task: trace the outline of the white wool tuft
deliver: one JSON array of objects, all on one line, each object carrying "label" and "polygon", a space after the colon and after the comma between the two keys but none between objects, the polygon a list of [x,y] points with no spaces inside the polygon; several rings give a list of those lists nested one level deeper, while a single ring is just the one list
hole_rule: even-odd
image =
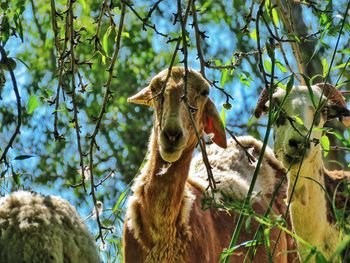
[{"label": "white wool tuft", "polygon": [[0,262],[15,263],[38,263],[42,262],[55,263],[61,263],[66,262],[75,263],[82,262],[93,263],[100,262],[95,243],[85,226],[79,217],[74,207],[70,205],[68,201],[56,196],[44,196],[37,193],[24,191],[18,191],[0,199]]},{"label": "white wool tuft", "polygon": [[[250,163],[244,150],[236,142],[231,139],[228,141],[228,145],[226,149],[222,149],[214,144],[207,147],[207,153],[210,164],[212,168],[213,175],[217,184],[218,193],[215,194],[216,199],[221,199],[222,195],[234,198],[239,200],[243,200],[247,193],[255,171],[257,162],[261,151],[262,144],[263,143],[250,136],[237,137],[241,144],[245,146],[250,154],[255,157],[255,161]],[[282,165],[275,157],[271,148],[267,147],[263,161],[254,187],[253,200],[260,197],[272,194],[275,188],[276,183],[283,178],[278,178],[280,173],[285,171]],[[201,153],[195,156],[191,163],[190,178],[191,183],[199,187],[203,192],[208,188],[207,173],[202,157]]]}]

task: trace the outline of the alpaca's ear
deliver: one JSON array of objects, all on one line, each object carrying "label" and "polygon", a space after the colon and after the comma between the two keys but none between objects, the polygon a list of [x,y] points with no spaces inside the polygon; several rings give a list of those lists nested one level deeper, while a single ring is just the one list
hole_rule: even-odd
[{"label": "alpaca's ear", "polygon": [[212,137],[212,141],[222,148],[226,148],[227,146],[226,136],[225,129],[218,112],[213,102],[209,99],[208,100],[204,109],[204,129],[205,133],[209,134],[211,133],[215,135]]},{"label": "alpaca's ear", "polygon": [[152,92],[149,86],[148,86],[144,88],[136,94],[128,98],[127,101],[131,103],[146,105],[151,107],[155,106],[153,105]]}]

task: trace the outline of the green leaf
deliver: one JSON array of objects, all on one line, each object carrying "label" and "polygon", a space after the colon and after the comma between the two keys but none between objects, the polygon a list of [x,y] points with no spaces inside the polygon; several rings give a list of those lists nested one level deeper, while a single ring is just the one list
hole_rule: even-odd
[{"label": "green leaf", "polygon": [[103,49],[105,52],[108,57],[108,38],[113,28],[114,30],[114,27],[113,26],[109,26],[104,35],[102,41],[102,45]]},{"label": "green leaf", "polygon": [[222,107],[220,116],[223,124],[224,126],[225,128],[226,126],[226,116],[225,107]]},{"label": "green leaf", "polygon": [[324,257],[322,253],[318,252],[317,254],[316,252],[316,262],[319,263],[329,263],[329,261]]},{"label": "green leaf", "polygon": [[289,71],[285,68],[287,67],[285,67],[281,64],[282,63],[278,61],[275,63],[278,68],[279,68],[281,72],[286,73]]},{"label": "green leaf", "polygon": [[305,75],[301,73],[302,76],[307,86],[310,97],[314,107],[317,108],[317,106],[314,96],[313,91],[310,84],[310,78]]},{"label": "green leaf", "polygon": [[222,65],[220,60],[216,60],[214,61],[216,66],[221,66]]},{"label": "green leaf", "polygon": [[223,70],[221,75],[220,84],[221,87],[224,87],[225,84],[227,79],[228,74],[228,70]]},{"label": "green leaf", "polygon": [[343,48],[345,49],[338,50],[337,53],[348,54],[350,54],[350,49],[348,48]]},{"label": "green leaf", "polygon": [[286,94],[288,95],[293,87],[294,83],[294,75],[293,73],[290,77],[286,86]]},{"label": "green leaf", "polygon": [[269,253],[270,251],[270,230],[269,228],[265,228],[264,231],[264,237],[266,238],[264,238],[266,249]]},{"label": "green leaf", "polygon": [[247,72],[242,72],[242,74],[239,74],[239,79],[242,84],[247,86],[250,87],[250,82],[252,81],[252,77],[249,75],[247,75]]},{"label": "green leaf", "polygon": [[86,11],[87,5],[85,0],[80,0],[81,5],[84,11],[85,9]]},{"label": "green leaf", "polygon": [[9,5],[8,6],[8,1],[2,1],[0,4],[0,8],[4,11],[6,11],[8,9]]},{"label": "green leaf", "polygon": [[245,222],[245,228],[248,233],[252,232],[251,231],[251,218],[252,217],[248,216]]},{"label": "green leaf", "polygon": [[251,39],[255,40],[256,42],[257,38],[257,33],[256,29],[253,29],[250,33],[249,35]]},{"label": "green leaf", "polygon": [[30,96],[28,103],[28,111],[27,109],[28,114],[32,114],[37,107],[40,106],[40,103],[38,99],[35,95],[31,95],[33,96]]},{"label": "green leaf", "polygon": [[272,19],[275,25],[278,26],[279,20],[278,14],[275,7],[274,9],[273,7],[272,12]]},{"label": "green leaf", "polygon": [[293,118],[295,122],[301,125],[304,125],[303,121],[299,116],[295,115],[294,114]]},{"label": "green leaf", "polygon": [[266,42],[266,48],[268,56],[272,59],[271,60],[272,62],[275,58],[275,50],[273,46],[268,42]]},{"label": "green leaf", "polygon": [[121,35],[123,36],[121,37],[125,37],[130,39],[130,35],[129,32],[127,32],[123,31]]},{"label": "green leaf", "polygon": [[271,64],[269,60],[265,59],[263,63],[264,63],[264,67],[268,73],[271,73],[272,68]]},{"label": "green leaf", "polygon": [[323,69],[323,77],[325,77],[328,73],[328,63],[326,58],[323,58],[321,61]]},{"label": "green leaf", "polygon": [[13,159],[16,160],[23,160],[28,159],[36,156],[32,155],[20,155],[18,156],[17,156]]},{"label": "green leaf", "polygon": [[127,193],[128,193],[130,188],[128,186],[120,195],[115,206],[114,206],[112,211],[114,214],[117,210],[118,211],[119,208],[123,200],[125,200]]},{"label": "green leaf", "polygon": [[347,63],[344,63],[340,64],[336,66],[331,68],[332,72],[334,70],[343,68],[347,66],[349,64]]},{"label": "green leaf", "polygon": [[323,135],[320,139],[320,143],[324,151],[324,156],[325,158],[328,154],[330,149],[330,143],[329,138],[325,135]]},{"label": "green leaf", "polygon": [[14,171],[13,166],[11,166],[12,176],[15,183],[15,184],[20,185],[20,178],[18,173]]},{"label": "green leaf", "polygon": [[0,178],[4,178],[4,177],[8,170],[8,168],[7,168],[0,173]]}]

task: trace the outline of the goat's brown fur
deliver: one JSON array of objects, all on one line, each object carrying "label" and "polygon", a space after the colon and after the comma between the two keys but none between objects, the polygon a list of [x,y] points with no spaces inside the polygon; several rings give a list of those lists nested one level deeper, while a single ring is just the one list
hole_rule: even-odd
[{"label": "goat's brown fur", "polygon": [[[173,72],[166,86],[163,104],[159,101],[154,100],[152,96],[158,94],[167,72],[163,71],[153,79],[149,89],[143,90],[141,95],[133,96],[130,101],[156,107],[156,118],[151,137],[148,162],[140,175],[136,179],[133,188],[133,194],[129,200],[124,229],[124,248],[125,262],[155,262],[177,263],[184,262],[218,262],[223,249],[228,247],[238,216],[236,212],[229,213],[225,211],[212,208],[205,211],[201,210],[201,203],[202,191],[188,181],[188,173],[193,151],[197,143],[197,139],[189,120],[189,116],[181,97],[183,93],[183,82],[184,68],[172,68]],[[213,104],[209,99],[201,97],[202,91],[209,88],[208,84],[200,74],[190,69],[188,97],[190,105],[198,109],[195,118],[196,126],[201,136],[203,131],[214,133],[213,141],[222,146],[226,146],[225,133],[218,114]],[[283,232],[273,258],[275,262],[287,262],[288,257],[286,253],[289,245]],[[258,226],[258,222],[252,221],[251,232],[242,231],[238,241],[240,243],[251,240]],[[169,146],[169,142],[177,136],[173,135],[167,137],[163,132],[170,127],[183,130],[183,136]],[[255,261],[260,262],[269,262],[264,246],[259,244]],[[236,250],[232,258],[232,262],[242,262],[248,249],[243,247]],[[263,214],[267,208],[258,203],[254,203],[253,207],[258,214]],[[270,234],[271,240],[276,240],[278,233],[278,229],[272,229]],[[174,153],[169,148],[179,151]],[[165,159],[171,160],[169,164]],[[273,208],[279,210],[278,206]],[[173,118],[170,123],[169,118]]]}]

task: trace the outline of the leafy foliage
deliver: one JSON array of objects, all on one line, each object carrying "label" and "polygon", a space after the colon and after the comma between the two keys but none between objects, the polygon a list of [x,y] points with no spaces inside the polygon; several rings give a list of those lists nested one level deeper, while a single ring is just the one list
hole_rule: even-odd
[{"label": "leafy foliage", "polygon": [[[72,1],[54,0],[44,3],[27,0],[11,1],[5,0],[0,3],[1,21],[0,43],[8,58],[2,57],[0,64],[0,122],[0,155],[4,151],[15,128],[18,117],[10,72],[13,71],[18,82],[22,111],[20,132],[0,165],[0,194],[21,188],[66,195],[74,204],[92,217],[96,217],[96,199],[103,204],[101,219],[103,226],[116,227],[114,232],[102,231],[108,246],[103,247],[106,261],[115,262],[121,260],[120,241],[123,212],[129,184],[138,172],[147,150],[147,143],[152,123],[151,111],[146,108],[128,104],[126,99],[147,84],[147,80],[162,69],[170,66],[175,48],[179,42],[179,51],[174,63],[180,65],[184,60],[180,26],[176,6],[170,1],[100,1],[86,0]],[[249,133],[260,139],[267,125],[265,121],[258,121],[251,117],[257,96],[263,87],[273,83],[282,86],[288,91],[296,84],[308,84],[322,79],[344,87],[350,77],[348,69],[349,56],[348,39],[350,28],[348,23],[342,26],[345,1],[298,2],[282,1],[229,1],[197,0],[185,26],[189,66],[200,69],[212,84],[212,95],[222,110],[221,115],[225,125],[239,134]],[[324,135],[320,141],[328,158],[345,158],[332,155],[332,142]],[[336,131],[330,131],[326,133],[341,138],[344,147],[348,148],[350,144],[349,138]],[[90,224],[94,234],[98,235],[97,224],[91,219]],[[89,195],[93,188],[96,192],[95,201]],[[125,8],[124,26],[120,31],[120,27]],[[341,37],[337,49],[335,44],[339,35]],[[82,187],[83,175],[87,191]],[[268,228],[265,228],[265,237],[269,235]],[[189,1],[182,1],[184,7]],[[198,21],[194,22],[194,12]],[[293,117],[300,122],[297,115]]]}]

